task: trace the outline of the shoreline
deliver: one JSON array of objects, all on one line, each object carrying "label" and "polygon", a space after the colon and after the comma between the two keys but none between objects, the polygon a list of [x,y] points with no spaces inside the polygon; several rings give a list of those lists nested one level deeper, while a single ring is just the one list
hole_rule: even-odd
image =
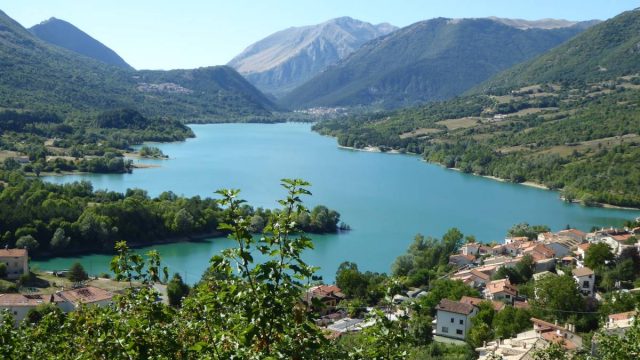
[{"label": "shoreline", "polygon": [[[509,180],[489,175],[482,175],[474,173],[470,173],[470,175],[481,177],[500,182],[521,185],[542,190],[559,192],[560,190],[552,189],[542,184],[531,181],[526,181],[519,183],[510,182]],[[404,153],[398,150],[383,151],[377,146],[370,146],[360,149],[352,147],[343,146],[338,144],[337,147],[343,149],[366,152],[399,154],[412,155],[420,155],[406,152]],[[586,206],[582,200],[575,200],[570,203],[579,204],[586,207],[599,207],[609,209],[633,211],[640,211],[640,207],[635,207],[621,206],[604,203],[597,203],[598,206]],[[457,168],[449,168],[439,163],[430,162],[421,157],[422,161],[429,164],[439,165],[443,168],[463,173],[461,169]],[[566,201],[560,196],[561,201]],[[331,137],[330,135],[326,135]]]},{"label": "shoreline", "polygon": [[[145,243],[137,242],[127,242],[127,246],[131,249],[139,249],[159,245],[164,245],[177,243],[200,242],[210,239],[215,239],[224,237],[224,233],[217,231],[209,233],[204,233],[187,236],[175,237],[157,240]],[[38,261],[46,261],[58,258],[67,258],[96,255],[115,255],[115,252],[111,251],[92,251],[77,250],[73,251],[68,251],[64,254],[56,254],[46,253],[33,256],[33,260]]]}]

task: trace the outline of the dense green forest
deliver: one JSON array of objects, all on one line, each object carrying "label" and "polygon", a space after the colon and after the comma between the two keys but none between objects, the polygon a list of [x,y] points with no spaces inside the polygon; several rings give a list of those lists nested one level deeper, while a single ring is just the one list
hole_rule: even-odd
[{"label": "dense green forest", "polygon": [[[202,198],[198,196],[189,198],[166,192],[152,199],[144,190],[131,189],[124,193],[93,190],[91,182],[79,182],[63,185],[55,185],[33,178],[28,178],[16,171],[0,170],[0,246],[27,247],[33,256],[47,256],[94,252],[111,252],[116,241],[124,239],[139,245],[163,241],[173,241],[193,236],[218,235],[217,227],[224,212],[213,198]],[[340,214],[323,206],[317,206],[309,213],[302,213],[296,223],[305,231],[312,233],[337,232],[340,224]],[[254,208],[247,205],[241,208],[241,213],[248,223],[252,232],[260,232],[269,225],[269,219],[278,213],[268,209]]]},{"label": "dense green forest", "polygon": [[539,85],[523,88],[504,96],[480,95],[462,97],[417,108],[355,116],[350,118],[325,121],[314,126],[315,131],[337,137],[339,145],[358,148],[377,146],[384,151],[393,149],[423,155],[426,160],[471,173],[494,176],[516,182],[533,181],[554,189],[562,189],[566,200],[579,200],[592,205],[599,203],[636,207],[640,206],[640,118],[638,110],[640,95],[636,85],[640,79],[636,76],[628,76],[603,84],[590,84],[581,86]]}]

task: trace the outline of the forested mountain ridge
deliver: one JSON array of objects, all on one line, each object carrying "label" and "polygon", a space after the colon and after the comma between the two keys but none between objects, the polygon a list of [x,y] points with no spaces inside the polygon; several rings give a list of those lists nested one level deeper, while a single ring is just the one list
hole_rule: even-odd
[{"label": "forested mountain ridge", "polygon": [[[516,66],[479,87],[483,92],[409,109],[366,115],[320,123],[314,128],[321,133],[336,136],[340,145],[356,147],[379,146],[382,150],[393,149],[421,154],[430,161],[467,172],[520,182],[531,181],[562,190],[562,196],[569,201],[577,200],[590,205],[601,203],[633,207],[640,207],[640,83],[637,56],[633,49],[639,42],[640,11],[635,10],[621,14],[582,33],[568,43],[540,56],[526,66]],[[590,65],[576,65],[584,71],[564,71],[568,64],[589,60],[608,65],[607,71],[589,72]]]},{"label": "forested mountain ridge", "polygon": [[492,19],[456,19],[439,18],[416,23],[369,42],[346,58],[294,90],[282,99],[281,103],[294,108],[301,108],[319,106],[348,106],[365,105],[392,108],[445,99],[459,95],[493,75],[518,63],[532,58],[558,45],[582,31],[582,27],[577,25],[552,29],[531,28],[523,30]]},{"label": "forested mountain ridge", "polygon": [[640,72],[640,9],[635,9],[621,14],[603,23],[592,27],[579,36],[536,58],[511,68],[479,86],[475,91],[480,92],[484,91],[497,92],[533,84],[555,82],[582,83],[609,80],[622,76]]},{"label": "forested mountain ridge", "polygon": [[228,121],[232,119],[238,121],[270,118],[274,105],[262,94],[231,68],[223,66],[210,67],[192,70],[158,71],[148,71],[138,72],[114,67],[42,41],[5,14],[0,12],[0,108],[20,110],[40,110],[57,112],[63,114],[74,113],[79,116],[120,108],[135,108],[147,116],[167,116],[186,121]]},{"label": "forested mountain ridge", "polygon": [[53,17],[32,27],[28,30],[42,40],[54,45],[67,49],[108,64],[131,70],[133,68],[128,64],[114,51],[71,24],[63,20]]},{"label": "forested mountain ridge", "polygon": [[251,45],[227,64],[236,69],[253,84],[263,91],[278,96],[291,90],[351,53],[368,41],[396,30],[394,26],[387,24],[374,25],[347,17],[340,17],[320,24],[301,27],[292,27],[275,33]]}]

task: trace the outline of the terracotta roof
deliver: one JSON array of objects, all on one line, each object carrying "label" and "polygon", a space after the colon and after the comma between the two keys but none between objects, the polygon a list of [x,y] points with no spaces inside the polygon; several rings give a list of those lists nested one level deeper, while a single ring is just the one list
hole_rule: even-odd
[{"label": "terracotta roof", "polygon": [[618,313],[609,315],[608,317],[610,321],[615,321],[626,320],[634,317],[637,315],[637,311],[627,311],[629,312]]},{"label": "terracotta roof", "polygon": [[492,282],[488,283],[486,289],[489,293],[493,294],[503,292],[507,293],[514,296],[517,294],[517,289],[512,285],[508,279],[502,279],[500,280],[490,281]]},{"label": "terracotta roof", "polygon": [[540,253],[542,255],[547,258],[551,258],[555,256],[555,252],[550,248],[543,244],[538,243],[540,244],[537,244],[533,247],[529,249],[525,250],[525,253],[534,252]]},{"label": "terracotta roof", "polygon": [[582,268],[577,268],[572,270],[572,274],[575,276],[580,277],[585,276],[592,275],[595,273],[590,268],[586,267],[580,267]]},{"label": "terracotta roof", "polygon": [[570,229],[566,230],[563,230],[559,232],[559,234],[568,233],[573,233],[571,234],[577,235],[584,238],[586,235],[586,233],[576,229]]},{"label": "terracotta roof", "polygon": [[614,240],[620,242],[624,242],[626,241],[634,235],[630,234],[625,234],[623,235],[615,235],[611,236]]},{"label": "terracotta roof", "polygon": [[578,248],[584,250],[582,251],[586,251],[591,245],[591,243],[585,243],[578,245]]},{"label": "terracotta roof", "polygon": [[57,294],[61,297],[75,304],[84,303],[88,304],[101,301],[108,300],[113,298],[113,294],[106,290],[91,286],[84,287],[70,290],[63,291],[58,293]]},{"label": "terracotta roof", "polygon": [[546,332],[541,335],[543,339],[544,339],[550,342],[559,344],[563,346],[566,350],[573,350],[577,349],[577,345],[573,342],[569,341],[562,336],[557,334],[554,332]]},{"label": "terracotta roof", "polygon": [[445,311],[453,313],[459,313],[457,314],[467,315],[473,312],[474,306],[472,305],[446,299],[442,299],[436,308],[437,310],[441,311]]},{"label": "terracotta roof", "polygon": [[34,294],[27,295],[23,294],[6,293],[8,294],[0,294],[0,306],[8,307],[11,306],[13,307],[18,306],[35,306],[46,303],[63,301],[56,295]]},{"label": "terracotta roof", "polygon": [[29,252],[25,249],[0,249],[0,257],[20,257],[27,256]]},{"label": "terracotta roof", "polygon": [[534,318],[529,319],[535,324],[533,325],[537,325],[542,328],[543,331],[548,330],[560,330],[567,331],[565,328],[560,326],[540,319]]},{"label": "terracotta roof", "polygon": [[[476,306],[483,302],[488,300],[466,296],[464,296],[460,299],[460,303],[473,305]],[[502,302],[498,301],[490,301],[495,311],[500,311],[505,308],[506,304]]]},{"label": "terracotta roof", "polygon": [[345,297],[340,288],[334,285],[319,285],[310,288],[305,295],[305,300],[309,300],[312,298],[316,298],[320,299],[330,297],[334,297],[340,299],[346,298]]},{"label": "terracotta roof", "polygon": [[486,281],[490,280],[490,276],[478,270],[474,269],[473,269],[469,272],[473,275],[482,279]]}]

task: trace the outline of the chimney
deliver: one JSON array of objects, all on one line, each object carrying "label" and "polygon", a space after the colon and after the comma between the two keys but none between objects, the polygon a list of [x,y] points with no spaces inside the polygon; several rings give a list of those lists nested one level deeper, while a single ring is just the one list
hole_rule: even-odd
[{"label": "chimney", "polygon": [[556,325],[557,327],[558,323],[557,319],[555,320],[554,321],[554,325]]}]

